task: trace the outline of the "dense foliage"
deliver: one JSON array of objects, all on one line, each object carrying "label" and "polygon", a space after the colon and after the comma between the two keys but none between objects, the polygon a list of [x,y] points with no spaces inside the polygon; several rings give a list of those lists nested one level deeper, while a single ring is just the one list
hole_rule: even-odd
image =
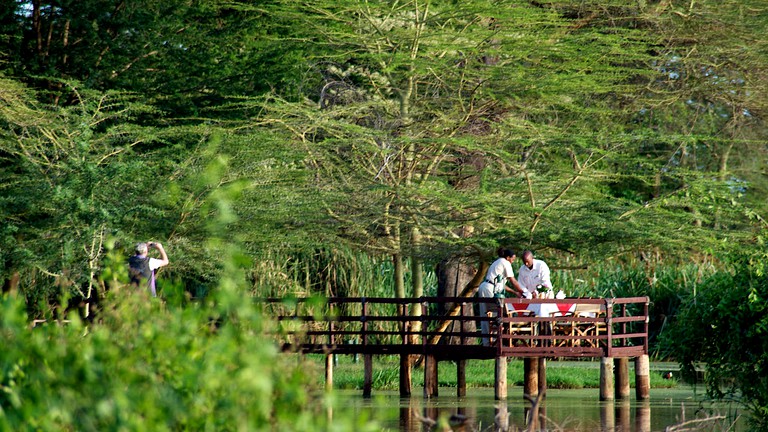
[{"label": "dense foliage", "polygon": [[0,342],[4,347],[0,354],[0,430],[27,431],[76,430],[80,431],[213,430],[266,431],[375,430],[374,424],[336,417],[331,428],[325,415],[326,400],[322,389],[316,384],[315,375],[323,373],[308,362],[278,352],[273,344],[266,343],[260,313],[240,294],[229,292],[230,300],[218,295],[217,303],[183,308],[163,305],[127,288],[113,291],[104,302],[99,324],[86,327],[78,318],[64,327],[49,323],[31,329],[21,301],[4,298],[0,307]]},{"label": "dense foliage", "polygon": [[[727,278],[757,286],[763,273],[767,169],[768,42],[762,35],[768,15],[763,0],[677,0],[403,1],[311,0],[227,1],[0,0],[0,275],[4,293],[20,293],[30,318],[62,316],[61,299],[89,320],[123,278],[106,264],[129,253],[131,244],[152,238],[165,244],[172,264],[161,271],[162,294],[179,305],[217,293],[230,272],[245,274],[237,289],[259,296],[289,293],[421,295],[432,291],[429,268],[452,256],[479,267],[499,245],[531,249],[547,260],[574,294],[650,294],[654,301],[653,336],[663,335],[677,314],[709,300]],[[669,355],[661,345],[655,352],[693,362],[705,349]],[[735,381],[760,406],[768,405],[748,381]],[[728,266],[744,249],[754,251],[748,266]],[[235,259],[217,249],[230,243],[243,246]],[[694,326],[693,316],[682,314],[677,326]],[[727,358],[740,363],[737,351],[717,349]]]},{"label": "dense foliage", "polygon": [[759,430],[768,430],[768,384],[765,379],[768,371],[768,284],[765,274],[751,266],[745,258],[731,263],[733,270],[720,272],[707,279],[695,293],[689,293],[683,300],[667,338],[667,346],[680,363],[690,379],[695,377],[697,367],[707,367],[704,377],[708,395],[717,399],[728,398],[742,401],[750,407],[753,414],[752,421]]}]

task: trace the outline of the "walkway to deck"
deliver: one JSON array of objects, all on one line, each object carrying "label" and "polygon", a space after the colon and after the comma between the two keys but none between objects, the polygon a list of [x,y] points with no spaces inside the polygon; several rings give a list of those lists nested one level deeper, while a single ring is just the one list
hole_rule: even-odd
[{"label": "walkway to deck", "polygon": [[[326,377],[332,384],[332,354],[358,354],[364,356],[366,380],[363,393],[370,394],[371,359],[373,355],[399,355],[401,359],[401,395],[410,395],[411,369],[415,361],[423,362],[425,370],[425,396],[437,395],[437,365],[439,361],[456,361],[459,366],[459,394],[462,395],[463,365],[467,359],[496,359],[497,398],[506,398],[506,357],[521,357],[526,359],[526,394],[535,395],[542,387],[538,377],[545,376],[546,358],[575,358],[592,357],[601,359],[601,382],[606,381],[605,388],[601,388],[601,399],[612,399],[614,387],[614,358],[620,359],[616,366],[617,396],[622,397],[628,392],[627,358],[636,358],[637,396],[646,399],[648,383],[648,297],[597,299],[578,298],[562,299],[494,299],[454,297],[423,297],[416,299],[362,298],[331,298],[269,299],[265,302],[268,314],[276,317],[280,324],[276,337],[284,351],[307,353],[322,353],[328,355]],[[479,317],[480,304],[485,304],[491,313]],[[478,329],[483,321],[490,325],[487,334]],[[483,346],[482,340],[488,338],[490,346]]]}]

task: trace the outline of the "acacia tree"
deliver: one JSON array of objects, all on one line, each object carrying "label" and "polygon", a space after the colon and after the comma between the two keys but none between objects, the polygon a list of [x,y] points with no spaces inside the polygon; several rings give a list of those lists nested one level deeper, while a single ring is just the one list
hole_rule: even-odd
[{"label": "acacia tree", "polygon": [[[735,195],[742,196],[745,202],[760,212],[764,212],[765,176],[760,173],[764,170],[766,158],[765,98],[766,42],[758,36],[766,24],[763,2],[737,1],[679,4],[672,2],[662,3],[647,10],[657,16],[660,39],[658,66],[664,74],[651,86],[654,93],[645,110],[636,116],[636,120],[654,134],[656,144],[647,148],[646,154],[659,160],[657,176],[661,178],[653,185],[658,191],[666,172],[688,173],[689,177],[704,175],[729,186],[725,194],[699,203],[690,203],[691,211],[697,215],[696,223],[727,230],[743,227],[723,207],[714,212],[707,211],[707,206],[727,207],[726,203]],[[646,199],[652,199],[652,189],[638,192]]]},{"label": "acacia tree", "polygon": [[57,303],[59,295],[74,296],[89,303],[93,299],[105,249],[104,242],[110,237],[134,239],[167,232],[168,216],[166,207],[156,193],[165,185],[160,176],[169,160],[158,157],[148,148],[168,137],[154,129],[131,124],[130,118],[154,112],[151,108],[121,93],[99,93],[70,86],[71,106],[65,108],[45,106],[37,102],[33,91],[15,81],[3,78],[0,82],[0,148],[2,217],[4,221],[0,243],[3,251],[2,273],[6,290],[19,289],[27,297],[33,314],[41,314],[47,303]]},{"label": "acacia tree", "polygon": [[300,47],[285,52],[289,42],[283,41],[277,46],[269,36],[274,23],[255,8],[248,7],[252,2],[205,0],[192,2],[177,0],[159,2],[143,0],[102,0],[24,1],[8,0],[0,3],[0,29],[5,37],[0,38],[0,50],[4,55],[9,74],[18,77],[33,88],[47,90],[42,95],[48,101],[56,101],[69,94],[64,81],[79,81],[82,87],[103,91],[124,90],[144,95],[146,101],[173,113],[173,117],[202,116],[206,108],[220,104],[226,96],[252,95],[262,93],[278,85],[287,93],[301,72],[293,69],[301,55]]},{"label": "acacia tree", "polygon": [[[392,255],[396,269],[402,269],[403,255],[412,259],[415,296],[421,295],[419,263],[424,256],[440,256],[449,247],[468,242],[457,233],[472,231],[471,243],[483,245],[505,235],[510,241],[567,250],[584,245],[579,234],[561,227],[599,205],[616,213],[615,197],[606,194],[604,177],[615,176],[612,163],[633,143],[617,113],[631,112],[631,97],[618,94],[638,92],[657,71],[648,67],[650,59],[647,53],[651,39],[629,26],[592,27],[553,7],[523,3],[501,8],[493,2],[476,1],[465,4],[419,1],[370,3],[353,1],[328,3],[319,1],[299,5],[281,4],[274,14],[290,14],[307,31],[296,36],[314,45],[308,64],[323,80],[323,85],[304,103],[273,100],[264,105],[267,113],[258,125],[282,128],[306,148],[327,212],[341,224],[343,237],[370,250],[384,250]],[[406,294],[401,281],[394,291],[399,297]],[[613,242],[607,232],[603,238],[592,237],[604,243]],[[596,225],[608,225],[600,217],[589,220]]]}]

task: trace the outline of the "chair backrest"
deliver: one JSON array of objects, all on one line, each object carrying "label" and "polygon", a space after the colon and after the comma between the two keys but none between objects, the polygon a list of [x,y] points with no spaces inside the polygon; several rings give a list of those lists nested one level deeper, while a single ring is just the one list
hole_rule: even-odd
[{"label": "chair backrest", "polygon": [[575,313],[570,311],[562,312],[564,311],[555,311],[557,312],[552,312],[550,313],[550,317],[567,317],[574,316]]},{"label": "chair backrest", "polygon": [[574,315],[584,317],[589,317],[593,318],[598,316],[605,315],[606,311],[605,309],[605,305],[595,304],[576,304],[574,310]]},{"label": "chair backrest", "polygon": [[535,316],[535,312],[531,310],[525,309],[519,309],[521,310],[516,310],[510,311],[510,316],[517,317],[533,317]]}]

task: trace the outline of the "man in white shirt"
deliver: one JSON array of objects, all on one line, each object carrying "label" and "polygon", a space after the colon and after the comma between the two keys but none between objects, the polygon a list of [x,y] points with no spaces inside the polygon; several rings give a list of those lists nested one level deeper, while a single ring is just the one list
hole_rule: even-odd
[{"label": "man in white shirt", "polygon": [[[156,291],[155,270],[169,264],[169,259],[161,243],[157,242],[137,243],[135,250],[136,254],[129,258],[129,274],[132,285],[138,287],[145,284],[152,296],[157,297]],[[161,258],[159,259],[148,257],[149,249],[155,248],[160,254]]]},{"label": "man in white shirt", "polygon": [[522,253],[523,264],[520,268],[518,276],[518,282],[521,286],[524,296],[528,298],[536,291],[540,284],[545,292],[553,288],[550,276],[550,270],[547,264],[543,260],[534,259],[532,251],[527,250]]}]

